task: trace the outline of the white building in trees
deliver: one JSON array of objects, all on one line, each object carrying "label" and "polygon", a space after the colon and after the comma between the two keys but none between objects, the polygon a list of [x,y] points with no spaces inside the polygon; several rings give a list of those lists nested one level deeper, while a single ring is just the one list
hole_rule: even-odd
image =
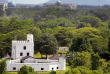
[{"label": "white building in trees", "polygon": [[66,9],[75,10],[77,9],[77,6],[74,4],[65,4],[64,2],[64,4],[60,1],[59,0],[55,3],[44,3],[44,8],[53,7],[58,7],[62,9]]},{"label": "white building in trees", "polygon": [[7,71],[18,71],[21,67],[25,65],[30,66],[32,66],[33,67],[35,71],[47,71],[56,70],[54,71],[59,70],[65,70],[65,65],[66,61],[64,56],[63,54],[60,56],[55,55],[47,59],[36,59],[32,56],[34,56],[34,45],[33,36],[32,34],[28,34],[27,36],[27,40],[25,41],[21,41],[13,40],[12,43],[12,56],[13,60],[8,60],[7,63]]}]

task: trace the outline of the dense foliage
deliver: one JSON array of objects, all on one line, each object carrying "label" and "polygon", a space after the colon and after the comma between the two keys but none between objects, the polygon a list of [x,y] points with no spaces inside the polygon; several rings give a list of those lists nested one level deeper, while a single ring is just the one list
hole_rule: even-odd
[{"label": "dense foliage", "polygon": [[87,9],[79,10],[63,10],[59,8],[55,7],[51,7],[46,9],[26,8],[17,8],[15,9],[11,8],[6,10],[6,14],[4,17],[4,13],[1,9],[0,12],[0,38],[0,58],[4,57],[6,53],[9,53],[11,56],[11,41],[14,40],[25,40],[28,33],[30,33],[34,35],[35,49],[35,53],[39,52],[42,54],[46,54],[46,55],[50,54],[54,54],[57,53],[57,45],[58,47],[63,46],[67,46],[71,48],[67,54],[67,63],[70,67],[71,65],[71,70],[67,71],[66,74],[77,74],[75,73],[82,74],[88,74],[86,73],[93,74],[110,73],[110,26],[110,9],[97,9],[91,10]]},{"label": "dense foliage", "polygon": [[2,74],[6,74],[6,69],[7,63],[6,65],[6,60],[1,60],[0,63],[0,73]]}]

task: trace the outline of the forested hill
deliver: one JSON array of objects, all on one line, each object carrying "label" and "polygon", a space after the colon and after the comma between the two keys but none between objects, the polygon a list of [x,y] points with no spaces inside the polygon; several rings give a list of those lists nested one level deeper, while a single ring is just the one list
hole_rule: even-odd
[{"label": "forested hill", "polygon": [[[75,71],[75,74],[110,74],[110,9],[98,9],[90,10],[92,9],[76,10],[64,10],[56,7],[52,7],[45,9],[32,8],[25,8],[23,7],[19,8],[12,8],[6,9],[5,13],[1,10],[0,11],[0,58],[3,58],[7,53],[11,56],[12,40],[26,40],[26,35],[31,33],[32,34],[34,35],[34,46],[35,54],[38,52],[44,55],[51,55],[56,54],[60,51],[57,50],[58,47],[69,47],[69,51],[65,51],[67,58],[66,58],[68,67],[69,66],[71,66],[72,69],[68,71],[64,74],[73,74]],[[60,53],[63,53],[61,50]]]},{"label": "forested hill", "polygon": [[[62,3],[73,3],[77,5],[110,5],[110,1],[108,0],[60,0]],[[59,0],[49,0],[51,1],[46,2],[49,3],[54,3]]]}]

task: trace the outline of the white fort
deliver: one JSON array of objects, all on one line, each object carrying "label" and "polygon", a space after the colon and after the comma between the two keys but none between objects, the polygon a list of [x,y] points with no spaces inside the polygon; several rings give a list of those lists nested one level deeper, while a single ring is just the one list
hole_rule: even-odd
[{"label": "white fort", "polygon": [[56,70],[54,71],[59,70],[65,70],[65,62],[66,62],[65,58],[63,54],[60,56],[55,55],[47,59],[36,59],[32,56],[34,56],[34,45],[33,36],[32,34],[28,34],[27,36],[27,40],[26,41],[22,41],[14,40],[12,42],[12,52],[11,56],[12,54],[11,58],[14,60],[8,60],[7,63],[7,71],[18,71],[21,67],[25,65],[30,66],[32,66],[33,67],[35,71],[47,71]]}]

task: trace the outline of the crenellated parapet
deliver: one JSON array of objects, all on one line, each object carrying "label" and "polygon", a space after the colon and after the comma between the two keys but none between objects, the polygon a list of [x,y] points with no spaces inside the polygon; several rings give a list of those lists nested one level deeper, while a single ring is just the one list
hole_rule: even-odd
[{"label": "crenellated parapet", "polygon": [[27,40],[13,40],[12,43],[34,43]]}]

